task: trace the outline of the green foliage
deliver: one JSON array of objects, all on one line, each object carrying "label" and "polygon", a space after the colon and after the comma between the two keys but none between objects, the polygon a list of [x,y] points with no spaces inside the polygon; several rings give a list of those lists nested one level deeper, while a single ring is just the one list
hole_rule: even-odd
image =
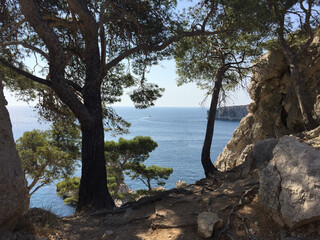
[{"label": "green foliage", "polygon": [[146,84],[141,87],[133,91],[130,95],[131,100],[135,103],[136,108],[143,109],[152,106],[154,106],[154,101],[161,97],[162,96],[162,92],[164,92],[164,88],[159,88],[158,85],[154,84]]},{"label": "green foliage", "polygon": [[105,141],[105,154],[106,158],[107,166],[114,171],[122,172],[127,168],[127,164],[131,162],[143,162],[149,157],[149,153],[153,151],[158,145],[149,137],[137,136],[130,140],[127,140],[123,138],[119,138],[118,142],[110,141]]},{"label": "green foliage", "polygon": [[191,82],[195,82],[199,88],[207,91],[207,95],[211,95],[218,76],[222,74],[223,82],[223,90],[234,90],[242,80],[246,78],[250,68],[250,62],[254,56],[260,54],[259,48],[248,40],[241,42],[240,39],[233,38],[232,36],[221,36],[221,39],[212,36],[206,37],[185,38],[176,45],[175,56],[177,71],[179,77],[177,81],[178,86]]},{"label": "green foliage", "polygon": [[123,171],[128,170],[128,166],[132,163],[137,163],[143,162],[149,157],[149,153],[151,152],[159,145],[149,137],[137,136],[130,140],[128,140],[121,138],[117,142],[111,141],[105,141],[105,153],[108,172],[112,173],[116,178],[116,184],[114,187],[114,198],[117,193],[121,182],[124,180]]},{"label": "green foliage", "polygon": [[72,178],[67,178],[62,181],[58,182],[56,185],[57,195],[63,198],[64,199],[64,203],[67,204],[76,205],[76,204],[78,200],[78,195],[80,184],[80,178],[78,177],[74,177]]},{"label": "green foliage", "polygon": [[[153,151],[158,145],[149,137],[138,136],[128,140],[121,138],[117,142],[111,141],[105,141],[105,152],[107,168],[107,186],[114,199],[123,199],[124,197],[128,197],[134,199],[142,194],[141,192],[127,195],[119,193],[119,185],[124,182],[124,178],[123,171],[131,171],[132,164],[134,164],[136,169],[140,163],[145,161],[149,157],[149,153]],[[78,194],[80,183],[80,177],[74,177],[72,178],[67,178],[57,184],[57,194],[64,199],[65,204],[76,204],[78,200]],[[164,185],[163,180],[167,180],[172,171],[165,168],[161,168],[156,166],[152,166],[146,170],[150,179],[158,180],[158,185]]]},{"label": "green foliage", "polygon": [[16,144],[25,174],[32,180],[28,187],[29,195],[31,195],[41,187],[52,182],[53,180],[67,177],[73,174],[75,169],[76,163],[80,155],[79,150],[79,144],[78,140],[80,136],[78,127],[69,127],[65,126],[61,123],[56,122],[52,126],[50,130],[46,131],[35,130],[24,133],[22,137],[17,140]]},{"label": "green foliage", "polygon": [[189,21],[193,20],[194,24],[203,22],[205,14],[210,11],[213,13],[211,17],[207,19],[207,28],[213,31],[220,30],[221,32],[213,35],[205,36],[198,36],[190,38],[184,38],[175,45],[174,56],[177,66],[177,72],[179,77],[177,83],[179,86],[190,82],[195,82],[199,88],[207,91],[207,95],[211,95],[216,80],[218,75],[223,75],[223,84],[222,91],[235,89],[241,81],[245,79],[250,70],[251,61],[263,52],[261,42],[269,36],[269,31],[273,23],[269,13],[266,10],[267,1],[244,0],[231,0],[229,1],[207,1],[192,8],[187,12]]},{"label": "green foliage", "polygon": [[[64,199],[64,203],[67,204],[76,205],[78,201],[78,198],[80,183],[81,178],[75,176],[71,178],[67,178],[61,181],[56,184],[57,195],[63,198]],[[109,190],[111,195],[116,199],[123,199],[125,196],[119,192],[114,195],[115,190],[117,185],[117,177],[112,171],[108,171],[107,178],[107,186]]]},{"label": "green foliage", "polygon": [[136,163],[132,163],[128,164],[128,171],[125,173],[128,175],[133,179],[138,179],[143,182],[143,183],[148,189],[150,194],[151,193],[152,193],[151,181],[154,180],[156,181],[157,185],[162,186],[166,185],[164,180],[168,180],[168,179],[174,170],[171,168],[161,167],[153,165],[147,167],[145,164],[137,162]]},{"label": "green foliage", "polygon": [[[151,152],[159,145],[149,137],[137,136],[130,140],[120,138],[118,142],[110,141],[105,141],[105,152],[107,164],[108,169],[117,173],[117,177],[119,180],[120,176],[123,180],[123,172],[126,172],[126,174],[130,175],[131,179],[138,179],[142,181],[148,188],[149,193],[152,193],[151,181],[156,180],[158,185],[162,186],[166,183],[163,181],[168,179],[173,170],[172,168],[166,168],[155,166],[146,167],[143,163],[149,158],[149,153]],[[119,181],[117,180],[118,184],[122,180]]]}]

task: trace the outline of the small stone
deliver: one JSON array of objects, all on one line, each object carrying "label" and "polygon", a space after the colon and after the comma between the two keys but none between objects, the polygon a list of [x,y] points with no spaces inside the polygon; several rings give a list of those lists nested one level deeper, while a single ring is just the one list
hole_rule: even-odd
[{"label": "small stone", "polygon": [[215,224],[221,222],[221,219],[219,219],[218,215],[214,213],[210,212],[203,212],[198,215],[197,224],[198,222],[198,234],[202,237],[207,238],[211,237]]},{"label": "small stone", "polygon": [[248,230],[251,235],[254,235],[255,233],[254,229],[251,228]]},{"label": "small stone", "polygon": [[112,236],[114,232],[111,230],[107,230],[102,237],[102,239],[100,240],[105,240],[112,239],[110,237]]},{"label": "small stone", "polygon": [[183,188],[187,186],[186,182],[184,181],[178,180],[176,183],[176,188]]},{"label": "small stone", "polygon": [[256,221],[254,224],[257,226],[259,226],[259,222]]}]

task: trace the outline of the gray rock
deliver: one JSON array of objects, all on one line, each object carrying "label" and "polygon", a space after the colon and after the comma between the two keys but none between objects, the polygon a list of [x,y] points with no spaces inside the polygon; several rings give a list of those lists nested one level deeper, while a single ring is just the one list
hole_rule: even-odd
[{"label": "gray rock", "polygon": [[278,141],[277,139],[272,138],[268,139],[259,141],[253,146],[252,151],[251,151],[247,154],[245,162],[241,165],[240,164],[241,172],[241,177],[244,177],[248,175],[253,170],[261,170],[268,165],[269,161],[272,159],[273,155],[273,150],[276,145],[277,145]]},{"label": "gray rock", "polygon": [[260,180],[259,201],[271,212],[273,219],[281,225],[285,224],[291,228],[295,228],[304,224],[320,220],[320,210],[319,206],[320,192],[320,152],[314,149],[308,145],[300,142],[295,137],[287,136],[282,138],[273,150],[273,157],[267,166],[262,171]]},{"label": "gray rock", "polygon": [[203,212],[199,214],[197,219],[198,229],[198,233],[201,237],[206,238],[212,237],[211,236],[215,225],[220,225],[221,221],[222,221],[216,213],[208,212]]},{"label": "gray rock", "polygon": [[[283,136],[304,131],[304,127],[298,102],[290,75],[287,70],[288,66],[281,52],[276,51],[266,54],[259,59],[252,72],[249,91],[252,102],[248,107],[249,113],[246,117],[242,119],[238,127],[234,132],[232,138],[214,163],[219,171],[226,171],[242,163],[245,159],[247,153],[251,151],[250,147],[260,140],[271,138],[279,139]],[[320,74],[319,56],[316,60],[312,56],[318,56],[320,49],[320,39],[318,34],[308,50],[311,53],[302,55],[300,57],[303,64],[299,70],[304,79],[307,93],[311,99],[315,115],[320,119],[320,86],[319,82]]]},{"label": "gray rock", "polygon": [[183,188],[187,186],[186,182],[184,181],[178,180],[176,183],[176,188]]},{"label": "gray rock", "polygon": [[121,183],[119,187],[119,193],[124,194],[130,194],[134,192],[133,190],[129,188],[130,187],[125,184],[125,183]]},{"label": "gray rock", "polygon": [[24,210],[25,205],[26,183],[21,164],[15,145],[12,132],[12,127],[7,109],[5,107],[7,103],[4,97],[3,92],[1,74],[0,76],[0,167],[0,232],[9,231],[13,229]]}]

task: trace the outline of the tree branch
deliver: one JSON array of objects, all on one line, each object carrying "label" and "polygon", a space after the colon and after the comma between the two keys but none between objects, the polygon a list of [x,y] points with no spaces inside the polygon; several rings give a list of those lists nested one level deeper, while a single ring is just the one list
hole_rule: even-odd
[{"label": "tree branch", "polygon": [[39,189],[45,185],[49,183],[49,180],[47,180],[41,184],[34,189],[30,194],[29,192],[29,196],[31,196],[33,194]]},{"label": "tree branch", "polygon": [[302,54],[310,45],[312,42],[314,38],[314,34],[311,27],[310,22],[311,13],[312,9],[312,2],[314,1],[309,0],[308,3],[308,9],[306,9],[303,5],[303,1],[301,0],[298,2],[300,3],[300,7],[303,11],[305,14],[305,18],[304,25],[303,27],[305,31],[309,34],[309,36],[308,40],[304,43],[296,54],[298,56]]},{"label": "tree branch", "polygon": [[38,53],[44,57],[49,61],[49,57],[48,54],[43,51],[42,50],[27,43],[22,41],[11,41],[9,42],[4,42],[0,43],[0,46],[7,47],[5,46],[16,45],[20,45],[24,47],[34,51]]},{"label": "tree branch", "polygon": [[[123,9],[118,8],[113,2],[114,1],[109,1],[110,4],[113,9],[120,14],[121,14],[122,11],[126,17],[127,16],[134,24],[137,28],[138,31],[138,35],[142,34],[142,30],[140,25],[133,15],[129,12]],[[139,38],[140,40],[140,35]]]},{"label": "tree branch", "polygon": [[53,28],[54,27],[62,26],[63,27],[70,29],[77,29],[78,27],[78,23],[73,21],[69,21],[65,19],[60,18],[55,16],[50,15],[46,15],[42,17],[44,18],[42,19],[46,20],[53,21],[53,23],[49,23],[49,26]]},{"label": "tree branch", "polygon": [[196,31],[188,32],[184,32],[181,34],[172,37],[160,44],[156,43],[157,44],[149,45],[143,44],[127,50],[123,52],[117,57],[112,60],[104,66],[103,72],[105,76],[110,69],[115,66],[124,59],[135,53],[139,52],[140,51],[145,51],[154,52],[163,50],[171,44],[180,40],[186,37],[201,36],[213,35],[218,34],[222,32],[227,32],[222,30],[220,31],[207,32],[207,31],[198,30]]},{"label": "tree branch", "polygon": [[207,23],[209,19],[214,13],[216,9],[215,8],[215,0],[212,0],[211,3],[211,8],[209,12],[205,18],[201,27],[201,30],[204,31],[205,31],[205,28]]},{"label": "tree branch", "polygon": [[0,34],[7,30],[9,28],[13,25],[15,25],[10,31],[8,35],[3,39],[3,42],[10,38],[23,23],[26,22],[26,19],[24,19],[20,20],[18,23],[14,23],[10,24],[6,27],[0,30]]},{"label": "tree branch", "polygon": [[[74,92],[70,89],[65,80],[65,65],[66,57],[61,43],[58,37],[43,18],[41,14],[39,9],[34,0],[19,0],[22,12],[30,24],[41,39],[42,39],[49,51],[50,62],[49,69],[51,84],[50,86],[64,103],[68,106],[77,117],[81,123],[91,124],[93,120],[91,115],[86,108],[82,102]],[[69,0],[73,2],[75,0]]]},{"label": "tree branch", "polygon": [[0,58],[0,62],[6,67],[27,78],[38,83],[48,86],[51,86],[52,84],[51,82],[46,80],[33,75],[25,71],[14,66],[2,58]]}]

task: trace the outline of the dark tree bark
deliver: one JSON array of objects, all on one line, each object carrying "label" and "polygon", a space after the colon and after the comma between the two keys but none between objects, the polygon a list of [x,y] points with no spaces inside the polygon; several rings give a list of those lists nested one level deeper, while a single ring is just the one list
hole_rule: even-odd
[{"label": "dark tree bark", "polygon": [[85,85],[82,91],[83,99],[83,104],[68,84],[64,76],[65,72],[65,56],[63,48],[57,36],[42,17],[34,1],[20,0],[21,9],[27,19],[46,45],[49,51],[49,68],[50,78],[49,85],[59,97],[71,110],[79,120],[82,132],[82,172],[77,210],[88,208],[98,209],[107,208],[114,208],[114,203],[107,188],[106,165],[104,155],[104,133],[100,86],[99,81],[99,76],[101,71],[101,67],[98,42],[98,35],[97,26],[93,18],[88,11],[83,1],[69,1],[74,10],[78,12],[84,23],[82,30],[85,41],[85,52],[84,50],[86,71]]},{"label": "dark tree bark", "polygon": [[208,115],[206,131],[205,138],[202,150],[201,158],[201,162],[203,166],[205,173],[206,178],[212,178],[217,170],[214,166],[212,162],[210,157],[210,153],[212,142],[212,141],[214,130],[215,119],[217,106],[219,98],[220,91],[222,86],[223,74],[224,68],[220,68],[218,72],[213,91]]},{"label": "dark tree bark", "polygon": [[99,94],[94,93],[90,99],[89,95],[85,100],[85,103],[91,114],[93,121],[89,123],[81,123],[82,137],[82,170],[77,210],[81,210],[88,207],[95,209],[111,208],[115,206],[112,198],[107,188],[107,184],[106,165],[104,153],[104,133],[102,111],[101,100]]}]

